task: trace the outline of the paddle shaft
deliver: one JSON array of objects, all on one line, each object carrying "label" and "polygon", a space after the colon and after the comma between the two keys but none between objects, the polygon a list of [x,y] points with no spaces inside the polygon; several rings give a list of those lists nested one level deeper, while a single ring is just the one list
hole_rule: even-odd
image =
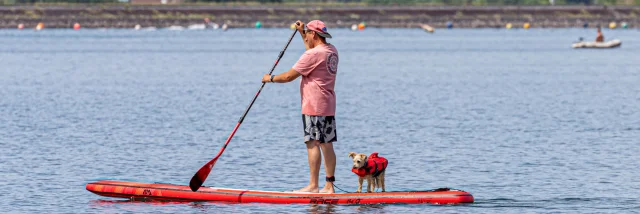
[{"label": "paddle shaft", "polygon": [[[217,160],[222,154],[238,129],[254,103],[264,87],[266,83],[262,83],[259,89],[253,98],[241,117],[233,130],[227,139],[224,145],[214,158],[202,167],[200,169],[192,178],[190,182],[190,187],[193,192],[197,191],[204,182],[208,176],[213,166]],[[298,30],[296,29],[292,34],[289,39],[283,50],[279,53],[278,58],[275,62],[270,71],[268,75],[271,75],[278,64],[279,60],[283,57],[284,53]]]}]

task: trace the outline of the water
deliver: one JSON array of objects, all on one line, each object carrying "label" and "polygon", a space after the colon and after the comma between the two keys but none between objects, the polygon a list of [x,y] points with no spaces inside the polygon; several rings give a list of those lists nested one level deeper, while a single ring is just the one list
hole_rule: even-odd
[{"label": "water", "polygon": [[[623,40],[622,48],[605,50],[572,50],[569,45],[580,37],[595,38],[595,30],[568,29],[496,30],[439,30],[433,35],[417,29],[371,29],[361,32],[333,28],[333,42],[340,52],[337,114],[339,141],[335,145],[338,156],[337,183],[343,189],[355,191],[358,179],[350,172],[349,152],[378,152],[390,160],[386,182],[388,191],[417,190],[450,187],[472,192],[476,199],[475,204],[455,206],[415,205],[363,206],[331,206],[201,203],[136,203],[97,196],[85,190],[84,185],[95,180],[109,179],[186,184],[194,173],[217,153],[258,88],[262,75],[268,72],[291,32],[284,29],[233,29],[227,32],[218,31],[46,30],[41,32],[0,30],[0,177],[0,208],[7,213],[196,213],[202,212],[373,213],[627,213],[639,210],[640,177],[638,173],[640,128],[640,32],[635,30],[604,30],[605,40],[616,38]],[[298,85],[297,81],[287,84],[268,84],[204,185],[265,190],[289,190],[303,187],[308,180],[306,153],[302,140]],[[289,69],[304,50],[297,35],[276,70],[278,74]]]}]

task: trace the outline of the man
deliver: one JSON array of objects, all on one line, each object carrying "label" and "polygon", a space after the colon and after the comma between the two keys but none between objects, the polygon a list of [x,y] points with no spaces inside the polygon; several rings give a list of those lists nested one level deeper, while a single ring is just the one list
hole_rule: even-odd
[{"label": "man", "polygon": [[601,34],[601,29],[598,25],[597,30],[597,36],[595,41],[598,42],[604,42],[604,38],[602,32]]},{"label": "man", "polygon": [[[334,193],[333,185],[336,162],[336,158],[332,142],[337,141],[335,116],[336,102],[334,88],[337,71],[338,59],[338,51],[333,45],[326,42],[326,38],[331,38],[324,23],[318,20],[313,20],[307,24],[307,30],[304,29],[305,23],[297,20],[296,27],[302,37],[306,50],[293,67],[288,71],[278,75],[264,75],[261,82],[287,83],[294,80],[301,76],[300,88],[304,134],[304,140],[307,148],[310,173],[310,181],[308,185],[296,192]],[[326,181],[323,189],[319,190],[318,181],[320,166],[322,161],[321,152],[325,159]]]}]

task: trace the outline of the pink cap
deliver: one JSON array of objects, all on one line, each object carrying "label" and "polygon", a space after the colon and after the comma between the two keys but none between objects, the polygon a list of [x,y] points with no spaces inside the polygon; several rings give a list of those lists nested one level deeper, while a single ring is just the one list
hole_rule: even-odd
[{"label": "pink cap", "polygon": [[307,29],[317,32],[320,36],[327,38],[332,38],[332,37],[327,31],[326,25],[322,21],[318,20],[312,20],[314,21],[310,21],[307,25]]}]

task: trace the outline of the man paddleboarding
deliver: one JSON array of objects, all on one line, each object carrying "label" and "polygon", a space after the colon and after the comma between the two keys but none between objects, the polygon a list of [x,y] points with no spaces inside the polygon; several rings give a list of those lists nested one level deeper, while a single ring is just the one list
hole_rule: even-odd
[{"label": "man paddleboarding", "polygon": [[[332,143],[337,140],[335,114],[336,106],[336,98],[334,89],[338,65],[338,50],[331,44],[327,43],[326,38],[332,38],[323,22],[319,20],[313,20],[306,25],[301,21],[296,21],[296,27],[302,37],[306,50],[293,67],[289,71],[276,75],[265,74],[261,82],[284,83],[290,82],[301,76],[300,87],[304,140],[308,153],[308,159],[310,171],[310,181],[307,186],[295,192],[334,193],[332,182],[335,181],[334,175],[336,163],[336,157]],[[324,157],[326,174],[326,184],[320,191],[318,183],[322,156]]]},{"label": "man paddleboarding", "polygon": [[597,30],[597,36],[595,42],[604,42],[604,38],[602,32],[601,33],[601,29],[598,25]]}]

